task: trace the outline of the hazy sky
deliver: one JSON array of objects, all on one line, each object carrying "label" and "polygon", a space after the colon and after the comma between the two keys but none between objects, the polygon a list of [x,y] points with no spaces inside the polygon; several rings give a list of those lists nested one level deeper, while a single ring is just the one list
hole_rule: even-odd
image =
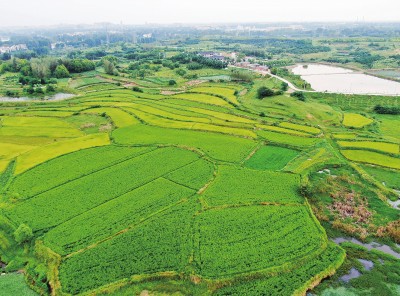
[{"label": "hazy sky", "polygon": [[107,22],[131,24],[156,23],[233,22],[233,23],[244,22],[301,21],[354,21],[358,20],[373,21],[400,21],[400,0],[280,0],[199,0],[195,1],[185,0],[115,0],[109,1],[95,0],[0,0],[1,8],[0,27],[43,25]]}]

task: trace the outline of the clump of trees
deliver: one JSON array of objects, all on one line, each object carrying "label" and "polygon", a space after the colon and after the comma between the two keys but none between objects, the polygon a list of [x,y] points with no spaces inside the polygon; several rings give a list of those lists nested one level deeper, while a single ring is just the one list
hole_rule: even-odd
[{"label": "clump of trees", "polygon": [[22,82],[31,80],[33,78],[40,79],[41,83],[45,84],[46,79],[53,78],[51,77],[60,78],[69,77],[69,73],[79,73],[94,70],[95,68],[95,63],[86,59],[58,59],[50,57],[42,58],[34,58],[30,60],[15,58],[15,57],[0,65],[0,74],[7,72],[20,73]]},{"label": "clump of trees", "polygon": [[181,64],[186,64],[189,70],[191,68],[192,70],[197,69],[205,68],[222,69],[226,68],[228,64],[227,61],[224,61],[208,58],[191,53],[183,53],[176,55],[171,58],[171,61],[180,63]]},{"label": "clump of trees", "polygon": [[102,58],[102,64],[106,73],[110,75],[118,75],[118,71],[116,67],[116,65],[118,62],[117,58],[113,56],[107,56]]},{"label": "clump of trees", "polygon": [[236,81],[251,82],[253,81],[254,75],[249,71],[240,70],[238,69],[234,69],[236,70],[232,70],[231,75],[230,73],[231,80]]},{"label": "clump of trees", "polygon": [[291,95],[289,96],[294,97],[301,101],[306,101],[306,96],[305,98],[304,92],[298,91],[294,91],[296,92],[291,93]]},{"label": "clump of trees", "polygon": [[57,78],[66,78],[70,76],[70,74],[68,70],[65,65],[62,64],[57,66],[54,72],[54,76]]},{"label": "clump of trees", "polygon": [[258,99],[262,99],[266,97],[270,97],[275,95],[275,92],[271,89],[267,87],[263,86],[259,88],[258,87],[257,94]]},{"label": "clump of trees", "polygon": [[377,113],[380,114],[398,115],[400,115],[400,107],[390,106],[386,106],[376,105],[373,110]]}]

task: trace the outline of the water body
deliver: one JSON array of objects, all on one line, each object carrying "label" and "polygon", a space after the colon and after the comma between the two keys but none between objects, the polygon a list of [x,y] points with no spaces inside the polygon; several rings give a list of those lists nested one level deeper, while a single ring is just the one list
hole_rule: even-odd
[{"label": "water body", "polygon": [[15,98],[11,97],[0,97],[0,102],[19,102],[38,101],[59,101],[71,98],[75,96],[74,94],[62,93],[58,93],[52,96],[44,97],[44,99],[35,98],[23,97],[19,97]]},{"label": "water body", "polygon": [[400,209],[400,199],[399,199],[396,201],[392,201],[388,199],[388,203],[394,208],[396,209]]},{"label": "water body", "polygon": [[364,259],[358,259],[358,260],[364,267],[367,271],[371,270],[373,268],[374,264],[372,261]]},{"label": "water body", "polygon": [[348,282],[352,279],[355,278],[357,278],[362,275],[361,274],[357,269],[353,268],[351,268],[349,273],[345,275],[344,275],[339,279],[347,283]]},{"label": "water body", "polygon": [[390,246],[386,245],[382,245],[378,243],[374,242],[370,243],[363,243],[360,241],[354,238],[347,238],[339,237],[332,240],[336,243],[339,244],[343,242],[350,242],[364,247],[368,249],[369,250],[375,249],[381,251],[385,253],[393,256],[399,259],[400,259],[400,253],[397,252],[393,250]]},{"label": "water body", "polygon": [[306,81],[311,84],[311,87],[318,92],[326,92],[350,94],[397,95],[400,95],[400,83],[376,77],[351,70],[339,67],[316,64],[310,64],[306,66],[300,64],[292,69],[293,73],[301,76]]}]

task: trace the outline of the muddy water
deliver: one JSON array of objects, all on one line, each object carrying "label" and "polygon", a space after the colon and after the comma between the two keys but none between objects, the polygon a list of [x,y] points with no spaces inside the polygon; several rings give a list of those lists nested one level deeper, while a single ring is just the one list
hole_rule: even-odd
[{"label": "muddy water", "polygon": [[358,261],[362,264],[365,269],[366,270],[368,271],[372,269],[374,265],[374,263],[372,261],[364,259],[358,259]]},{"label": "muddy water", "polygon": [[341,280],[347,283],[348,282],[352,279],[355,278],[357,278],[362,275],[361,274],[357,269],[353,268],[351,268],[349,273],[340,277],[340,281]]},{"label": "muddy water", "polygon": [[9,97],[0,97],[0,102],[18,102],[35,101],[59,101],[71,98],[75,96],[74,94],[60,93],[58,93],[54,95],[49,97],[45,97],[43,100],[41,99],[36,98],[20,97],[15,98]]},{"label": "muddy water", "polygon": [[312,88],[317,91],[322,92],[342,93],[347,94],[371,94],[394,95],[400,95],[400,83],[372,76],[339,67],[315,64],[310,64],[305,67],[302,65],[298,65],[292,69],[293,73],[301,76],[306,81],[311,84]]},{"label": "muddy water", "polygon": [[369,250],[375,249],[387,254],[391,255],[399,259],[400,259],[400,253],[397,252],[393,250],[390,246],[386,245],[382,245],[378,243],[374,242],[370,243],[364,243],[354,238],[350,238],[352,239],[340,237],[339,238],[335,238],[333,241],[338,244],[342,243],[343,242],[349,242],[365,247]]}]

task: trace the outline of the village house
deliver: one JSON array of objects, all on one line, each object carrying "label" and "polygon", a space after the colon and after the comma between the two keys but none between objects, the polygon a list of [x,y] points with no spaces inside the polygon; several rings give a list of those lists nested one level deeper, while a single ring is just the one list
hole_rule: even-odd
[{"label": "village house", "polygon": [[225,58],[222,54],[214,52],[208,51],[203,51],[205,52],[200,52],[197,54],[203,57],[221,61],[225,60]]}]

